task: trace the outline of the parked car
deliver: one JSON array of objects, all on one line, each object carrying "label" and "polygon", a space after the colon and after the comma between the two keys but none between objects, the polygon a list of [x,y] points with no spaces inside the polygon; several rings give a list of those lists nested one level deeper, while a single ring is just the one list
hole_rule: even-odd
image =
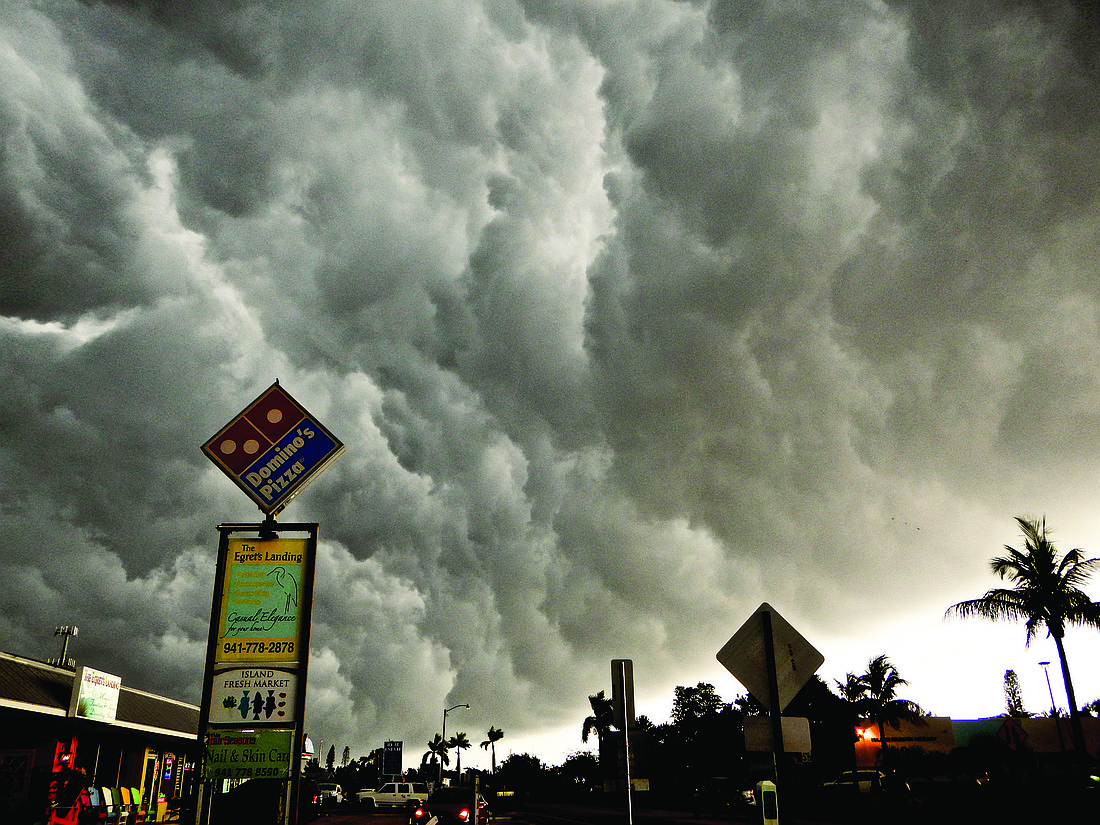
[{"label": "parked car", "polygon": [[885,777],[883,773],[874,769],[863,769],[842,772],[834,781],[823,783],[823,788],[843,791],[844,790],[862,793],[876,793],[882,790]]},{"label": "parked car", "polygon": [[755,805],[754,792],[746,776],[732,778],[720,777],[699,779],[692,795],[691,810],[696,817],[709,816],[724,818],[728,815],[747,813],[747,810]]},{"label": "parked car", "polygon": [[863,794],[876,794],[885,793],[892,797],[906,798],[912,793],[909,784],[899,776],[895,774],[888,775],[876,769],[859,769],[841,773],[835,781],[824,783],[822,789],[827,793],[834,793],[845,792]]},{"label": "parked car", "polygon": [[343,790],[339,784],[335,783],[322,782],[318,784],[320,795],[320,801],[322,805],[345,802],[345,798]]},{"label": "parked car", "polygon": [[418,782],[390,782],[374,790],[360,790],[357,794],[357,801],[368,809],[380,806],[417,806],[429,797],[429,788],[426,783]]},{"label": "parked car", "polygon": [[321,795],[319,786],[316,781],[304,777],[300,780],[298,806],[298,823],[305,823],[311,822],[321,817]]},{"label": "parked car", "polygon": [[471,788],[459,787],[441,787],[432,792],[425,802],[412,813],[412,823],[428,823],[434,816],[441,825],[481,825],[490,821],[491,813],[485,800],[480,794],[476,794]]}]

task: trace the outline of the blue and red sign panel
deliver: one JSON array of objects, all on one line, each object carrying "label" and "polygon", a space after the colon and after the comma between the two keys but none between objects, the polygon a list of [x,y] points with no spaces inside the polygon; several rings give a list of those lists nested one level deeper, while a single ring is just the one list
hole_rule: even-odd
[{"label": "blue and red sign panel", "polygon": [[342,453],[345,446],[288,394],[277,381],[201,447],[203,452],[249,495],[265,514],[278,513],[322,470]]}]

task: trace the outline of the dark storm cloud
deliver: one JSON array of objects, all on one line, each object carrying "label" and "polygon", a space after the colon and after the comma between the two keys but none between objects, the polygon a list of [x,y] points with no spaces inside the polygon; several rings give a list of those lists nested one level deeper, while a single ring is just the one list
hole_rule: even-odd
[{"label": "dark storm cloud", "polygon": [[132,192],[132,171],[116,145],[113,125],[94,122],[92,107],[66,77],[64,47],[52,39],[49,27],[24,8],[10,7],[5,11],[8,50],[3,57],[6,92],[0,102],[0,229],[4,242],[0,254],[5,276],[0,287],[0,308],[7,314],[36,319],[75,318],[90,309],[125,306],[150,301],[157,292],[133,269],[135,229],[127,210]]},{"label": "dark storm cloud", "polygon": [[357,753],[402,737],[410,754],[437,729],[439,707],[471,702],[459,729],[505,728],[510,738],[583,719],[587,694],[605,686],[608,658],[634,656],[641,691],[654,695],[697,680],[725,639],[761,600],[794,607],[788,618],[845,647],[888,613],[901,621],[973,594],[944,595],[942,581],[984,590],[984,561],[1015,513],[1061,512],[1076,532],[1089,530],[1079,493],[1098,480],[1088,461],[1097,429],[1097,144],[1096,18],[1077,8],[1016,4],[642,2],[82,3],[10,3],[0,14],[0,64],[13,82],[0,89],[0,349],[0,519],[6,534],[0,648],[47,656],[52,624],[80,624],[79,655],[141,687],[198,700],[218,521],[241,521],[250,506],[197,447],[276,378],[347,444],[347,451],[285,515],[322,523],[308,723],[327,742],[349,742]]},{"label": "dark storm cloud", "polygon": [[[1051,243],[1050,233],[1090,208],[1097,195],[1095,114],[1099,100],[1094,56],[1086,56],[1077,41],[1096,26],[1067,6],[1035,7],[1020,3],[1002,11],[1000,4],[971,4],[957,15],[940,16],[924,4],[916,4],[910,14],[916,25],[910,40],[911,72],[890,114],[898,137],[886,142],[882,159],[865,170],[865,187],[880,206],[879,232],[867,239],[874,245],[852,264],[861,268],[858,277],[839,281],[839,306],[846,312],[853,301],[859,316],[896,317],[904,301],[920,310],[913,334],[942,322],[946,313],[956,320],[1017,323],[1014,314],[1025,310],[1031,290],[1042,291],[1047,273],[1028,273],[1032,258]],[[893,238],[889,248],[880,243],[881,233]]]}]

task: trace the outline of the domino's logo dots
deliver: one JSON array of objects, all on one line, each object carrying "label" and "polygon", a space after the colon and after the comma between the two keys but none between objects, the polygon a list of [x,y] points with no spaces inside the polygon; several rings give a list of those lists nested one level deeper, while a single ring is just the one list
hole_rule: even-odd
[{"label": "domino's logo dots", "polygon": [[[220,443],[219,450],[223,456],[227,456],[232,455],[237,449],[237,443],[232,439],[227,438]],[[258,441],[254,439],[247,439],[242,446],[243,452],[248,455],[254,455],[260,450],[260,445]]]}]

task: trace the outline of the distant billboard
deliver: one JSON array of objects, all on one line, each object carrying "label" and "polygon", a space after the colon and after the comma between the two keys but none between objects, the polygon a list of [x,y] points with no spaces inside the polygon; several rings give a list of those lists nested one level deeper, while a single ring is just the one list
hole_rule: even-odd
[{"label": "distant billboard", "polygon": [[403,741],[387,741],[384,743],[383,760],[383,767],[382,771],[383,775],[390,775],[397,776],[403,774]]}]

